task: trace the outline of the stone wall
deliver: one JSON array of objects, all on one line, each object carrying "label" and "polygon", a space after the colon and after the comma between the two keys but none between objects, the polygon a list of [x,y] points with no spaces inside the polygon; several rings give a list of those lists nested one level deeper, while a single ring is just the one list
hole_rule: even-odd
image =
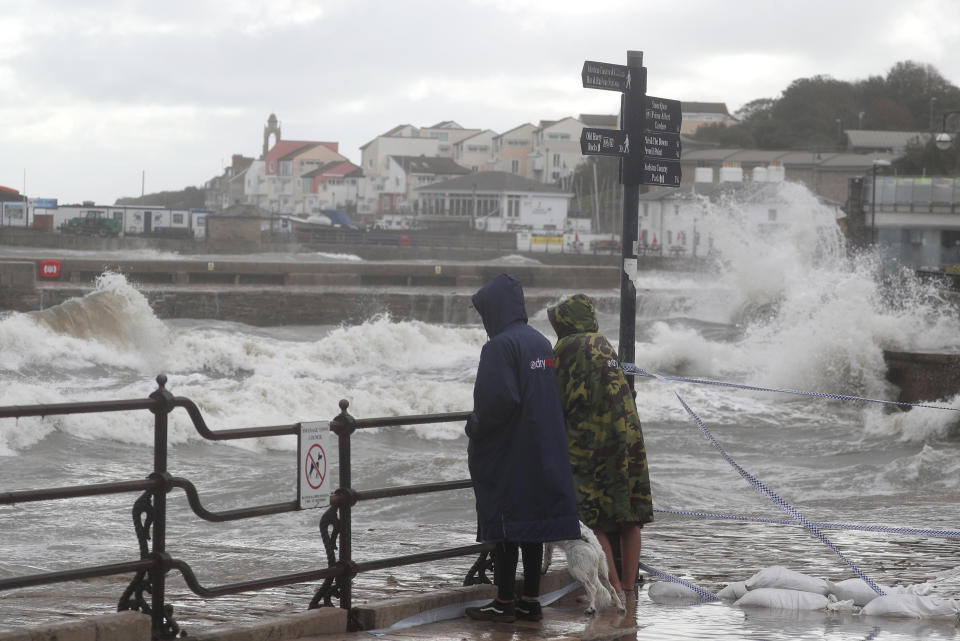
[{"label": "stone wall", "polygon": [[897,402],[916,403],[943,400],[949,400],[960,392],[960,354],[922,353],[891,351],[884,351],[884,357],[888,368],[887,379],[901,389]]}]

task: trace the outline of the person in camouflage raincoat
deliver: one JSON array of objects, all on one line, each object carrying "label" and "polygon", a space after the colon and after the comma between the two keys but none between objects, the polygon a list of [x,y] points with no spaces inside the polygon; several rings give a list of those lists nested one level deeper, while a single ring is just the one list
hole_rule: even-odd
[{"label": "person in camouflage raincoat", "polygon": [[[617,590],[633,590],[640,554],[642,524],[653,521],[652,495],[641,426],[632,392],[620,367],[617,354],[607,339],[598,332],[598,323],[593,303],[585,294],[576,294],[548,310],[548,317],[558,337],[554,350],[557,359],[558,381],[563,401],[568,441],[580,520],[593,529],[607,554],[611,580]],[[608,532],[620,533],[622,569],[615,568]]]}]

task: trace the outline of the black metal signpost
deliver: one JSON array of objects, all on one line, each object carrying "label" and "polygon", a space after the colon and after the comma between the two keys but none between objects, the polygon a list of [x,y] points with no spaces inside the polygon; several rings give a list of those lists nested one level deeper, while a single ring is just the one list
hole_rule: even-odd
[{"label": "black metal signpost", "polygon": [[[584,155],[608,155],[620,157],[620,181],[623,186],[621,297],[620,314],[619,357],[622,362],[635,362],[635,344],[636,291],[633,280],[637,270],[637,242],[639,198],[641,187],[645,192],[648,186],[679,187],[682,175],[680,161],[681,150],[680,133],[682,114],[680,101],[661,98],[646,95],[646,72],[641,51],[627,51],[627,66],[585,60],[582,72],[582,87],[621,92],[621,130],[584,128],[581,137],[581,150]],[[628,376],[629,384],[634,387],[633,376]]]}]

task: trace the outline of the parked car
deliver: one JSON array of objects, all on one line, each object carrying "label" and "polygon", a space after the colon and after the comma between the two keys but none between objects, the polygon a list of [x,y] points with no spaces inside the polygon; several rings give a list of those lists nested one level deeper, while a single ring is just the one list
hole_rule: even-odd
[{"label": "parked car", "polygon": [[621,250],[621,245],[618,239],[597,239],[590,242],[590,250],[595,253],[619,253]]}]

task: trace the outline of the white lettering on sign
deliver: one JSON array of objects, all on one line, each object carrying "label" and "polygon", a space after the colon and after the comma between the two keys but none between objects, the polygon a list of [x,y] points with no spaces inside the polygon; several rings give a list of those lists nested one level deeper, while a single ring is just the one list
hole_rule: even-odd
[{"label": "white lettering on sign", "polygon": [[601,88],[619,89],[622,85],[621,79],[611,76],[606,76],[589,73],[585,75],[585,82],[594,87]]},{"label": "white lettering on sign", "polygon": [[299,509],[309,509],[329,505],[329,496],[335,489],[337,475],[336,438],[330,433],[328,421],[300,422],[300,433],[298,447],[298,479]]},{"label": "white lettering on sign", "polygon": [[596,64],[586,61],[584,66],[587,74],[607,75],[622,78],[626,78],[628,74],[628,70],[623,67],[617,66]]}]

